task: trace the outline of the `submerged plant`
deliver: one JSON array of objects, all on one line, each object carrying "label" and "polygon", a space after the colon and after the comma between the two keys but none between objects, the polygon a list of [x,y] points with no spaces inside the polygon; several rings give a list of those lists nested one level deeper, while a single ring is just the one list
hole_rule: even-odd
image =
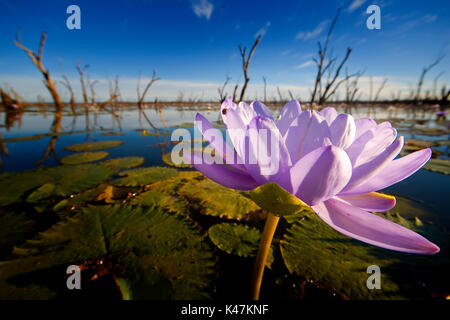
[{"label": "submerged plant", "polygon": [[397,130],[388,122],[377,124],[373,119],[363,118],[355,121],[351,115],[338,113],[334,108],[328,107],[319,112],[312,110],[302,111],[299,103],[295,99],[285,105],[277,122],[265,105],[256,100],[249,105],[241,101],[238,106],[229,99],[221,105],[221,116],[227,128],[227,137],[233,146],[226,142],[221,133],[201,114],[196,115],[196,124],[203,136],[215,149],[215,157],[194,150],[188,160],[194,167],[212,180],[226,187],[241,190],[253,190],[251,196],[268,214],[255,263],[252,288],[252,298],[258,299],[265,262],[280,215],[288,213],[292,207],[308,206],[328,225],[345,235],[376,246],[398,251],[420,254],[433,254],[439,251],[438,247],[417,233],[369,212],[383,212],[393,208],[397,202],[394,197],[376,192],[408,177],[419,169],[430,159],[431,150],[427,148],[396,159],[404,144],[404,137],[397,137]]}]

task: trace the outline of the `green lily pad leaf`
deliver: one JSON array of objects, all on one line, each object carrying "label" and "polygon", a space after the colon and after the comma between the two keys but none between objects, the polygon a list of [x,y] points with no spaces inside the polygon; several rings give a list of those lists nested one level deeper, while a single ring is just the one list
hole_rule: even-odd
[{"label": "green lily pad leaf", "polygon": [[39,201],[50,197],[54,194],[55,188],[56,186],[52,183],[46,183],[40,187],[32,193],[27,197],[27,202],[34,203]]},{"label": "green lily pad leaf", "polygon": [[308,206],[298,198],[286,191],[277,184],[275,183],[268,183],[249,191],[249,195],[252,200],[260,207],[264,210],[273,214],[281,216],[287,215],[291,215],[299,211]]},{"label": "green lily pad leaf", "polygon": [[171,127],[175,128],[189,128],[193,127],[194,123],[192,122],[184,122],[186,123],[184,123],[179,124]]},{"label": "green lily pad leaf", "polygon": [[[260,232],[258,229],[244,225],[225,223],[219,223],[221,224],[216,224],[209,228],[208,233],[210,240],[220,249],[230,254],[234,254],[243,257],[254,257],[256,256],[261,236]],[[271,267],[272,262],[274,261],[273,250],[272,245],[271,247],[266,262],[267,267]]]},{"label": "green lily pad leaf", "polygon": [[16,142],[27,141],[38,140],[43,138],[46,136],[43,134],[39,134],[31,136],[26,136],[16,137],[6,138],[0,139],[0,143],[9,142]]},{"label": "green lily pad leaf", "polygon": [[[450,265],[449,254],[439,254],[432,256],[426,256],[407,254],[375,247],[342,235],[327,225],[314,213],[306,212],[286,233],[280,243],[281,254],[286,266],[291,273],[296,274],[307,280],[312,280],[334,288],[352,299],[399,299],[424,297],[424,287],[418,283],[434,278],[436,283],[441,283]],[[417,223],[418,219],[406,219],[398,214],[387,213],[378,215],[421,233],[442,247],[449,247],[448,239],[449,233],[433,226]],[[369,290],[366,285],[368,277],[367,268],[372,265],[380,266],[381,272],[381,290]],[[427,288],[435,292],[441,290],[438,288]]]},{"label": "green lily pad leaf", "polygon": [[22,194],[30,190],[47,183],[53,181],[52,177],[47,174],[45,168],[41,168],[36,170],[28,170],[18,173],[11,173],[5,176],[0,179],[0,206],[5,206],[16,202],[21,198]]},{"label": "green lily pad leaf", "polygon": [[123,144],[123,141],[116,141],[113,140],[109,141],[105,141],[89,142],[78,144],[70,145],[65,147],[66,150],[77,152],[86,151],[94,151],[107,149],[112,148],[119,146]]},{"label": "green lily pad leaf", "polygon": [[200,178],[189,180],[178,189],[178,194],[179,194],[187,198],[195,209],[199,210],[202,214],[240,220],[247,218],[252,214],[261,211],[260,207],[259,207],[242,193],[238,191],[224,187],[203,176],[198,177]]},{"label": "green lily pad leaf", "polygon": [[145,206],[152,207],[158,207],[166,210],[172,212],[180,214],[185,214],[188,210],[189,205],[188,205],[187,201],[179,197],[166,194],[153,190],[149,190],[135,197],[130,200],[130,204],[135,205]]},{"label": "green lily pad leaf", "polygon": [[450,160],[444,159],[430,159],[427,163],[423,168],[430,171],[441,173],[446,175],[450,174]]},{"label": "green lily pad leaf", "polygon": [[162,155],[162,161],[169,166],[180,168],[192,168],[192,165],[187,163],[176,164],[172,161],[171,156],[171,152],[169,152]]},{"label": "green lily pad leaf", "polygon": [[100,134],[102,136],[121,136],[125,134],[122,132],[105,132]]},{"label": "green lily pad leaf", "polygon": [[[65,270],[68,265],[75,264],[79,265],[90,259],[105,259],[116,255],[120,256],[119,264],[111,267],[107,272],[121,279],[119,283],[124,298],[135,299],[201,299],[208,298],[214,273],[214,261],[212,251],[205,240],[205,236],[190,222],[184,218],[173,216],[155,209],[146,210],[130,206],[91,206],[84,209],[78,214],[53,226],[33,240],[28,241],[14,251],[16,259],[0,262],[0,299],[48,298],[55,295],[58,288],[52,286],[53,279],[47,283],[40,277],[34,280],[30,275],[38,271],[42,272],[60,266]],[[14,280],[21,277],[26,277],[28,284],[22,280],[18,286]],[[63,274],[60,281],[65,281]]]},{"label": "green lily pad leaf", "polygon": [[11,252],[14,246],[19,244],[28,236],[32,233],[34,225],[33,221],[27,218],[26,214],[22,213],[22,214],[11,213],[0,213],[0,258],[2,259]]},{"label": "green lily pad leaf", "polygon": [[97,198],[108,186],[107,184],[101,184],[94,188],[86,190],[70,197],[62,200],[56,204],[53,208],[53,210],[58,211],[65,209],[70,208],[78,207],[92,200]]},{"label": "green lily pad leaf", "polygon": [[128,169],[132,168],[137,167],[143,164],[145,160],[144,157],[123,157],[119,158],[116,158],[103,161],[98,163],[100,165],[105,166],[111,169],[115,172],[117,172],[124,169]]},{"label": "green lily pad leaf", "polygon": [[148,185],[157,181],[169,178],[174,176],[177,174],[177,170],[172,168],[160,167],[146,167],[142,168],[139,168],[127,170],[119,173],[120,178],[113,181],[113,184],[119,186],[126,186],[131,187]]},{"label": "green lily pad leaf", "polygon": [[61,159],[61,163],[69,165],[85,163],[96,161],[104,158],[108,156],[110,154],[106,152],[85,152],[83,153],[79,153],[66,156]]},{"label": "green lily pad leaf", "polygon": [[235,254],[244,257],[255,256],[261,235],[259,230],[255,228],[252,228],[246,225],[241,225],[226,223],[219,224],[216,224],[209,228],[208,233],[209,237],[214,244],[222,250],[230,254]]}]

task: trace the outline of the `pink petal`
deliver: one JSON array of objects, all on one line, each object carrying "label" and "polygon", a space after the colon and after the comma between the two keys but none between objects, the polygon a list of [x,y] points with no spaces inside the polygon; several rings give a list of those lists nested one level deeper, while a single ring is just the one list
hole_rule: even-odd
[{"label": "pink petal", "polygon": [[398,155],[402,148],[404,143],[403,137],[401,137],[389,146],[381,153],[375,157],[371,160],[363,164],[353,168],[352,177],[350,181],[341,193],[344,194],[348,193],[355,194],[354,189],[360,185],[361,185],[380,172]]},{"label": "pink petal", "polygon": [[239,116],[245,125],[248,125],[250,122],[257,114],[251,106],[244,102],[239,102],[238,106],[236,109],[236,111]]},{"label": "pink petal", "polygon": [[202,153],[195,151],[190,155],[183,155],[196,169],[202,173],[207,177],[212,180],[226,187],[239,190],[250,190],[256,188],[258,185],[255,180],[246,173],[241,171],[238,171],[232,168],[225,165],[221,165],[214,163],[208,164],[203,161]]},{"label": "pink petal", "polygon": [[256,115],[262,116],[266,118],[274,119],[272,114],[266,105],[265,105],[259,101],[253,101],[250,106],[254,111],[255,111]]},{"label": "pink petal", "polygon": [[196,123],[199,130],[202,134],[204,139],[208,141],[218,154],[222,155],[226,161],[226,163],[236,168],[241,170],[245,170],[245,167],[241,164],[241,161],[239,157],[236,153],[233,147],[227,144],[223,138],[222,133],[211,124],[204,116],[197,112],[196,119]]},{"label": "pink petal", "polygon": [[432,154],[432,150],[428,148],[426,149],[420,150],[390,162],[382,171],[364,183],[348,192],[346,194],[371,192],[383,189],[407,178],[421,168],[430,158]]},{"label": "pink petal", "polygon": [[297,162],[300,158],[300,150],[302,143],[306,137],[312,114],[311,110],[306,110],[301,113],[290,125],[284,137],[286,146],[290,155],[292,163]]},{"label": "pink petal", "polygon": [[395,206],[396,202],[395,197],[381,193],[373,192],[368,193],[349,195],[336,196],[335,198],[347,203],[355,207],[365,210],[373,212],[383,212],[387,211],[391,209]]},{"label": "pink petal", "polygon": [[273,179],[288,169],[291,164],[289,155],[283,139],[276,126],[273,120],[260,116],[256,116],[251,122],[248,127],[248,151],[249,159],[244,159],[244,164],[247,170],[255,180],[261,183],[265,183],[273,181]]},{"label": "pink petal", "polygon": [[353,142],[355,138],[356,128],[355,122],[352,116],[347,114],[339,114],[335,119],[330,126],[331,142],[336,146],[345,149],[350,146]]},{"label": "pink petal", "polygon": [[378,125],[377,124],[374,119],[368,118],[363,118],[359,119],[355,122],[356,126],[356,130],[355,139],[357,139],[363,134],[369,130],[376,127]]},{"label": "pink petal", "polygon": [[287,185],[287,181],[283,181],[280,185],[290,192],[294,194],[300,199],[309,205],[314,205],[326,200],[339,193],[349,181],[351,176],[351,163],[346,153],[341,149],[334,146],[327,146],[316,149],[303,157],[290,169],[289,173],[291,186]]},{"label": "pink petal", "polygon": [[300,148],[300,158],[306,155],[310,152],[318,148],[325,146],[331,145],[330,135],[330,131],[328,125],[326,121],[321,119],[321,116],[316,113],[318,112],[313,111],[311,120],[308,129],[308,131],[304,139]]},{"label": "pink petal", "polygon": [[290,102],[286,103],[281,111],[280,118],[277,123],[277,126],[282,136],[284,136],[294,119],[295,119],[300,115],[301,111],[302,113],[300,103],[296,100],[291,100]]},{"label": "pink petal", "polygon": [[378,216],[335,199],[329,199],[328,201],[319,204],[312,207],[319,217],[334,229],[348,236],[370,244],[388,249],[410,253],[423,254],[433,254],[441,250],[437,246],[426,239],[422,236],[406,228]]},{"label": "pink petal", "polygon": [[333,108],[331,107],[327,107],[323,109],[318,113],[326,120],[326,121],[328,124],[329,125],[333,122],[338,115],[337,111]]}]

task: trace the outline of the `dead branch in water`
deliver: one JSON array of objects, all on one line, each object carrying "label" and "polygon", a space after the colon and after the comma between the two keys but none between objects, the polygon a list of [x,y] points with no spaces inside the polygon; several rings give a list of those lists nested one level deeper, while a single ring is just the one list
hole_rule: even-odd
[{"label": "dead branch in water", "polygon": [[438,56],[438,57],[433,60],[428,66],[423,67],[422,72],[420,76],[415,97],[415,99],[416,101],[420,99],[421,93],[422,88],[425,77],[428,72],[433,68],[440,63],[445,56],[446,55],[441,52]]},{"label": "dead branch in water", "polygon": [[141,96],[140,87],[141,75],[139,74],[138,82],[137,86],[138,104],[138,105],[140,109],[143,107],[144,100],[147,93],[150,88],[156,81],[161,80],[157,76],[156,70],[154,70],[153,73],[152,78],[147,84]]},{"label": "dead branch in water", "polygon": [[44,67],[42,60],[43,56],[43,51],[45,43],[46,37],[46,33],[44,32],[42,33],[40,41],[39,48],[37,53],[24,46],[22,43],[20,35],[20,30],[17,35],[17,39],[14,42],[15,45],[25,51],[33,63],[35,64],[42,74],[44,78],[43,82],[49,91],[53,99],[55,106],[57,110],[61,110],[63,106],[56,88],[55,84],[50,76],[50,71]]},{"label": "dead branch in water", "polygon": [[94,88],[95,86],[98,82],[98,80],[96,80],[92,81],[88,78],[87,82],[91,92],[91,104],[94,105],[96,104],[95,96],[96,98],[95,88]]},{"label": "dead branch in water", "polygon": [[243,47],[239,46],[239,50],[242,58],[242,63],[244,78],[245,81],[240,94],[240,101],[243,101],[244,99],[246,89],[250,80],[249,76],[248,75],[248,66],[256,48],[260,42],[261,40],[261,35],[259,35],[256,40],[251,49],[247,57],[246,53],[247,47]]},{"label": "dead branch in water", "polygon": [[225,89],[227,85],[231,79],[228,75],[223,85],[221,85],[223,86],[218,88],[219,98],[219,99],[221,103],[227,98],[227,92],[225,92]]},{"label": "dead branch in water", "polygon": [[89,102],[87,93],[85,77],[85,72],[88,67],[89,69],[89,65],[83,65],[85,66],[81,67],[81,62],[79,62],[76,66],[76,68],[78,72],[80,77],[80,81],[82,92],[84,102],[85,106],[88,106]]}]

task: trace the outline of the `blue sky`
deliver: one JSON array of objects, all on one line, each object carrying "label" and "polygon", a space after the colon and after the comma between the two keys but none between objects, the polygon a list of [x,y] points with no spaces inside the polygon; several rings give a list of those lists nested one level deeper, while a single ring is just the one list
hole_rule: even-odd
[{"label": "blue sky", "polygon": [[[150,94],[150,98],[174,99],[181,90],[185,96],[215,98],[218,87],[228,74],[234,83],[242,73],[240,56],[237,48],[239,44],[251,46],[258,32],[264,35],[249,68],[251,80],[247,99],[262,95],[262,76],[266,76],[269,84],[269,95],[276,95],[276,85],[287,95],[287,89],[306,99],[316,71],[311,62],[317,51],[317,41],[323,40],[338,7],[342,5],[342,12],[330,44],[337,56],[342,57],[348,45],[354,48],[348,64],[349,72],[366,69],[361,85],[366,95],[369,75],[373,77],[375,85],[387,76],[389,85],[382,94],[389,97],[391,91],[406,90],[417,82],[422,67],[432,61],[441,50],[447,54],[444,60],[429,73],[429,87],[436,75],[444,71],[438,82],[450,84],[450,1],[338,0],[319,1],[169,0],[88,1],[74,0],[18,1],[0,0],[0,84],[7,82],[26,98],[33,99],[38,94],[48,97],[37,70],[22,51],[13,44],[18,29],[21,29],[23,43],[36,50],[42,30],[48,33],[44,57],[44,62],[55,78],[60,77],[60,63],[74,86],[78,87],[75,65],[78,61],[91,65],[88,70],[90,78],[100,80],[97,90],[100,97],[108,92],[105,78],[119,76],[123,97],[132,100],[135,96],[136,82],[139,72],[149,77],[155,68],[162,79]],[[375,3],[381,7],[381,30],[369,30],[366,26],[366,7]],[[76,3],[81,9],[81,30],[69,30],[66,26],[66,7]]]}]

